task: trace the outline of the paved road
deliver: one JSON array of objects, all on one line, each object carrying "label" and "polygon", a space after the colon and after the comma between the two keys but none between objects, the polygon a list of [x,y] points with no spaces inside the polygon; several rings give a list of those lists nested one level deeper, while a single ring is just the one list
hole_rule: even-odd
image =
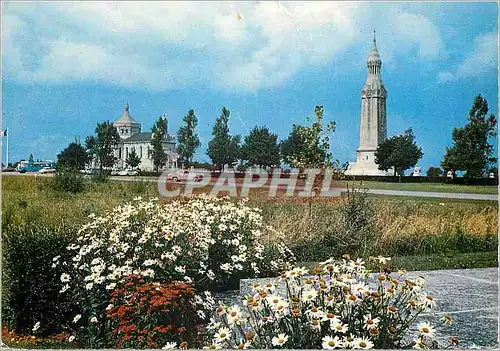
[{"label": "paved road", "polygon": [[[482,269],[461,269],[426,271],[417,271],[409,272],[408,275],[413,278],[423,276],[426,280],[426,291],[436,298],[437,306],[433,314],[422,314],[419,320],[426,320],[438,326],[438,332],[443,336],[457,336],[461,342],[462,348],[470,348],[476,346],[491,348],[498,348],[499,325],[498,321],[499,307],[498,282],[498,268],[484,268]],[[245,279],[240,281],[240,291],[234,296],[229,296],[231,302],[236,302],[240,293],[242,295],[249,293],[251,285],[257,281],[261,283],[272,280],[270,277],[261,279]],[[446,314],[451,315],[455,321],[452,326],[440,326],[439,319]],[[446,343],[446,338],[441,341]]]},{"label": "paved road", "polygon": [[[367,193],[378,195],[395,196],[418,197],[440,198],[449,199],[481,200],[492,201],[498,201],[498,194],[486,194],[464,193],[437,192],[425,191],[388,190],[384,189],[369,189]],[[114,181],[119,181],[132,182],[142,180],[140,181],[157,182],[157,177],[124,176],[111,176],[110,179]],[[15,172],[6,172],[1,174],[4,176],[25,176],[48,177],[53,176],[53,174],[26,173],[22,174]],[[337,192],[338,196],[347,189],[342,188],[334,188]],[[268,183],[261,188],[268,189],[271,187]],[[214,185],[214,181],[210,181],[210,185]],[[280,186],[279,189],[284,189],[284,186]],[[238,182],[237,187],[242,186]]]}]

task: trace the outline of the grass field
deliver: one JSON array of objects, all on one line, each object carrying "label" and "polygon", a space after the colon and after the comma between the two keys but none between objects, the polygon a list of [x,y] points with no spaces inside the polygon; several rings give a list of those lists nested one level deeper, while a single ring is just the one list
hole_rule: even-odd
[{"label": "grass field", "polygon": [[[346,198],[314,199],[310,205],[308,198],[288,198],[281,196],[269,198],[266,191],[250,191],[249,205],[262,208],[265,221],[286,235],[286,243],[296,250],[299,258],[313,261],[316,256],[338,255],[351,250],[354,244],[364,243],[366,253],[403,257],[408,256],[484,252],[497,250],[498,214],[498,202],[426,198],[382,197],[368,197],[373,213],[362,218],[369,221],[369,233],[363,232],[345,221]],[[49,185],[52,180],[48,178],[18,177],[3,177],[2,182],[2,217],[3,229],[8,232],[10,228],[31,228],[35,227],[56,228],[75,228],[84,223],[90,213],[102,214],[115,206],[139,196],[146,198],[157,196],[156,184],[151,182],[110,182],[102,184],[89,184],[85,192],[74,194],[53,191]],[[356,211],[350,221],[359,221],[358,215],[363,211]],[[264,238],[271,241],[275,238]]]},{"label": "grass field", "polygon": [[[490,251],[492,252],[468,253],[439,254],[429,255],[407,256],[396,256],[391,258],[390,266],[393,271],[404,269],[408,271],[414,271],[444,269],[457,269],[480,268],[494,267],[498,266],[498,252]],[[309,269],[314,268],[319,262],[306,261],[308,262],[298,262],[297,266],[304,266]],[[366,262],[368,268],[372,270],[377,270],[378,266],[371,261]]]}]

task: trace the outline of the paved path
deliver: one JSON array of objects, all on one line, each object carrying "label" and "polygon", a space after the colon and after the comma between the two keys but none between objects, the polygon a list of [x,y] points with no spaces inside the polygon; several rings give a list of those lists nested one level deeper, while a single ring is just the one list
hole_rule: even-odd
[{"label": "paved path", "polygon": [[[422,315],[420,320],[426,320],[438,326],[438,332],[444,336],[457,336],[461,342],[462,348],[470,348],[476,346],[491,348],[498,348],[499,325],[498,320],[499,305],[498,286],[498,268],[485,268],[481,269],[465,269],[422,271],[412,271],[407,274],[412,278],[423,276],[426,280],[426,291],[436,298],[437,306],[433,314]],[[240,281],[240,294],[249,293],[251,285],[256,281],[265,282],[272,280],[270,277],[262,279],[245,279]],[[454,324],[450,326],[441,326],[438,319],[445,314],[450,314],[454,319]],[[232,301],[236,301],[238,295],[232,296]]]}]

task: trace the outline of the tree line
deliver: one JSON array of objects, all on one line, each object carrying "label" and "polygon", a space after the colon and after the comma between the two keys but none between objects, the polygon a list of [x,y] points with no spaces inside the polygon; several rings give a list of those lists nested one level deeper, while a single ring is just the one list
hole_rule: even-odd
[{"label": "tree line", "polygon": [[[479,95],[475,99],[469,113],[468,121],[464,127],[454,128],[452,134],[452,146],[446,148],[446,152],[440,165],[443,169],[436,167],[430,167],[427,171],[427,176],[434,177],[439,177],[451,171],[453,178],[457,171],[463,171],[466,178],[482,177],[491,172],[497,174],[497,167],[491,167],[498,161],[493,155],[493,146],[489,141],[496,136],[496,117],[491,113],[488,117],[489,108],[486,99]],[[401,135],[394,136],[379,144],[375,154],[376,162],[381,170],[387,171],[392,170],[394,175],[404,175],[405,171],[415,166],[423,155],[422,149],[416,144],[413,131],[410,127]]]},{"label": "tree line", "polygon": [[[224,107],[213,125],[212,134],[206,153],[214,170],[223,170],[225,166],[245,168],[256,165],[265,169],[279,167],[282,163],[302,170],[306,168],[325,168],[339,165],[338,160],[334,160],[329,148],[330,139],[336,128],[335,121],[324,125],[324,106],[315,106],[313,119],[308,118],[308,125],[293,124],[292,129],[286,139],[280,141],[277,134],[273,133],[265,126],[256,126],[243,138],[239,135],[232,135],[229,128],[230,110]],[[474,100],[467,124],[463,127],[453,129],[452,135],[453,145],[447,148],[441,166],[446,171],[464,171],[466,177],[479,177],[484,175],[497,160],[493,155],[493,145],[488,141],[496,135],[496,117],[492,114],[488,115],[489,108],[486,99],[478,95]],[[113,166],[116,162],[113,151],[120,139],[117,130],[110,121],[96,124],[95,135],[86,138],[84,147],[78,143],[72,143],[58,155],[58,164],[81,169],[92,159],[97,159],[100,169]],[[412,128],[408,128],[402,135],[393,136],[380,143],[375,153],[375,161],[380,169],[387,171],[392,170],[394,175],[404,175],[405,171],[415,166],[424,154],[421,148],[416,143]],[[179,163],[186,167],[201,164],[194,160],[194,156],[201,143],[196,131],[198,120],[192,108],[183,119],[183,123],[177,134],[177,152],[179,156]],[[165,165],[166,157],[162,144],[167,132],[167,122],[165,116],[160,116],[152,127],[151,154],[156,171]],[[134,149],[129,153],[126,163],[130,168],[137,168],[141,162]],[[444,172],[438,167],[430,167],[427,176],[441,176]]]},{"label": "tree line", "polygon": [[[256,126],[242,139],[240,135],[231,135],[229,128],[230,110],[223,106],[220,116],[215,121],[212,132],[213,137],[208,144],[206,154],[211,159],[213,170],[223,170],[225,166],[233,168],[237,165],[242,168],[256,165],[266,169],[280,166],[282,161],[292,167],[307,168],[313,167],[320,168],[333,164],[332,156],[329,150],[330,135],[334,132],[336,123],[332,122],[323,127],[323,119],[324,111],[323,106],[315,106],[315,116],[309,126],[292,124],[292,130],[287,139],[280,141],[277,134],[273,133],[265,126]],[[101,173],[104,169],[115,166],[116,160],[113,152],[120,139],[118,132],[112,122],[107,121],[103,123],[97,123],[95,134],[86,138],[83,146],[77,142],[73,142],[57,156],[59,166],[77,169],[82,169],[92,160],[97,160]],[[194,156],[201,143],[196,131],[198,120],[192,108],[183,119],[183,123],[177,134],[177,152],[179,156],[178,162],[186,168],[200,163],[194,161]],[[151,156],[156,170],[162,168],[166,161],[166,155],[162,145],[167,132],[167,122],[164,116],[158,118],[151,129],[152,133],[151,143],[152,147]],[[141,161],[133,148],[125,161],[130,168],[137,168]]]}]

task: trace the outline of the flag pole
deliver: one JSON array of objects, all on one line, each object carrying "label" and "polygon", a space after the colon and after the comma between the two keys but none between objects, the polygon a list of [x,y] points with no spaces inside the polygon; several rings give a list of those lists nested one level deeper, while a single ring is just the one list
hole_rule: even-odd
[{"label": "flag pole", "polygon": [[8,126],[6,129],[6,135],[7,133],[6,138],[6,168],[10,167],[9,166],[9,152],[8,154],[9,149],[9,145],[8,143],[9,137]]}]

